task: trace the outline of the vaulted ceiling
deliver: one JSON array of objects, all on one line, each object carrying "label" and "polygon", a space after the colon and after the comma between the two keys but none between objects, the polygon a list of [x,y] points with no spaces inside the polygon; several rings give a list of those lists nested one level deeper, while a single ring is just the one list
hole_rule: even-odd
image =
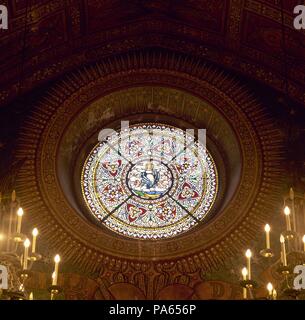
[{"label": "vaulted ceiling", "polygon": [[[264,83],[280,91],[285,91],[284,75],[285,71],[284,59],[287,54],[288,65],[286,69],[289,77],[289,93],[294,100],[305,104],[304,86],[305,82],[305,32],[293,30],[293,7],[301,2],[297,0],[284,0],[284,14],[286,54],[283,49],[281,15],[281,0],[183,0],[134,0],[130,1],[118,0],[10,0],[6,0],[9,10],[9,31],[1,30],[0,55],[0,104],[6,104],[18,94],[28,91],[81,65],[96,61],[108,55],[145,47],[163,47],[202,57]],[[17,83],[21,81],[21,92]],[[27,9],[27,28],[25,21]]]}]

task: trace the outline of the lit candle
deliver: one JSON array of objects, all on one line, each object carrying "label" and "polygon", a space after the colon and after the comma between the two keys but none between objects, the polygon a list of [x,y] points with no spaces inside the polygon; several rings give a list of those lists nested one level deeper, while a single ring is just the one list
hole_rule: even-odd
[{"label": "lit candle", "polygon": [[30,245],[31,244],[29,239],[26,239],[24,242],[24,249],[25,247],[24,253],[23,268],[25,270],[27,270],[28,264],[28,252]]},{"label": "lit candle", "polygon": [[247,280],[248,271],[246,267],[245,266],[242,270],[242,272],[243,280]]},{"label": "lit candle", "polygon": [[251,261],[252,253],[250,249],[248,249],[245,254],[245,255],[247,259],[247,267],[248,275],[248,279],[251,280]]},{"label": "lit candle", "polygon": [[[246,280],[247,280],[248,271],[246,267],[245,266],[242,270],[242,274],[244,282]],[[243,298],[246,299],[247,299],[247,288],[243,287]]]},{"label": "lit candle", "polygon": [[305,234],[302,239],[303,243],[303,248],[305,252]]},{"label": "lit candle", "polygon": [[269,224],[267,224],[265,225],[266,239],[266,248],[269,249],[270,249],[270,229],[271,229]]},{"label": "lit candle", "polygon": [[290,211],[291,212],[289,207],[287,205],[284,209],[284,213],[286,217],[286,223],[287,231],[291,231],[290,215]]},{"label": "lit candle", "polygon": [[280,238],[281,245],[282,261],[284,266],[287,266],[287,259],[286,254],[285,243],[285,239],[283,235],[281,235]]},{"label": "lit candle", "polygon": [[17,218],[18,216],[17,225],[17,233],[21,234],[19,233],[21,233],[21,229],[22,217],[24,213],[22,208],[19,208],[17,212]]},{"label": "lit candle", "polygon": [[58,273],[60,258],[61,257],[57,254],[54,258],[55,266],[54,273],[52,275],[52,280],[53,278],[52,285],[55,286],[56,286],[58,281]]},{"label": "lit candle", "polygon": [[273,287],[272,283],[269,282],[267,285],[267,289],[269,294],[269,297],[272,297],[273,293]]},{"label": "lit candle", "polygon": [[35,253],[36,249],[36,244],[38,233],[38,229],[36,228],[34,228],[32,232],[33,237],[32,248],[32,253]]},{"label": "lit candle", "polygon": [[33,293],[32,291],[29,296],[29,300],[34,300]]}]

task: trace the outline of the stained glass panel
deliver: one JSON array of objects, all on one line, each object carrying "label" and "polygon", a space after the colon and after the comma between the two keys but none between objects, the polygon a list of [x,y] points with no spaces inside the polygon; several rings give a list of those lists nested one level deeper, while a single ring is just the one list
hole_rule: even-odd
[{"label": "stained glass panel", "polygon": [[204,219],[214,204],[218,188],[218,179],[216,167],[211,155],[204,146],[183,130],[166,125],[146,124],[141,124],[112,134],[95,146],[85,162],[82,174],[82,188],[85,201],[94,217],[103,222],[109,229],[126,236],[143,239],[161,239],[175,236],[188,230]]}]

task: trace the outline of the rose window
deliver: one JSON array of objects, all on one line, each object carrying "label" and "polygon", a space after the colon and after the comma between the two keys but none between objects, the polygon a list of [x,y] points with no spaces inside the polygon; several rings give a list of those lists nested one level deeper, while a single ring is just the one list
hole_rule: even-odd
[{"label": "rose window", "polygon": [[108,134],[106,138],[95,146],[89,155],[84,165],[82,175],[82,190],[85,201],[91,213],[107,227],[113,231],[125,236],[141,239],[158,239],[172,237],[187,231],[205,219],[214,204],[218,188],[217,170],[211,155],[203,144],[195,139],[188,131],[161,124],[141,124]]}]

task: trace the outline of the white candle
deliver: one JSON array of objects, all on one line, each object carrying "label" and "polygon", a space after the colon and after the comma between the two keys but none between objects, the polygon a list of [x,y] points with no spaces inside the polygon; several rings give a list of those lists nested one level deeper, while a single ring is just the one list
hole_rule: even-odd
[{"label": "white candle", "polygon": [[33,239],[32,246],[32,253],[35,253],[36,249],[36,244],[38,233],[38,229],[36,228],[34,228],[32,232]]},{"label": "white candle", "polygon": [[250,249],[248,249],[245,254],[247,259],[247,267],[248,275],[248,279],[251,280],[251,261],[252,253]]},{"label": "white candle", "polygon": [[266,239],[266,248],[269,249],[270,249],[270,231],[271,229],[269,224],[267,224],[265,225]]},{"label": "white candle", "polygon": [[291,212],[289,207],[287,205],[284,209],[284,213],[286,217],[286,223],[287,231],[291,231],[290,215],[290,211]]},{"label": "white candle", "polygon": [[58,272],[59,268],[60,256],[57,254],[54,258],[55,266],[54,273],[52,275],[52,280],[53,278],[52,285],[55,286],[56,286],[58,281]]},{"label": "white candle", "polygon": [[287,266],[287,259],[286,255],[285,242],[285,237],[284,239],[283,235],[280,236],[281,248],[282,255],[283,265],[286,266]]},{"label": "white candle", "polygon": [[22,208],[19,208],[17,212],[17,233],[19,233],[20,235],[21,231],[22,217],[24,213]]},{"label": "white candle", "polygon": [[[242,270],[242,274],[244,282],[246,280],[247,280],[248,271],[246,267],[245,266]],[[247,288],[243,287],[243,298],[246,299],[247,299]]]},{"label": "white candle", "polygon": [[28,251],[30,246],[30,242],[29,239],[26,239],[24,242],[24,253],[23,268],[25,270],[27,270],[28,264]]}]

